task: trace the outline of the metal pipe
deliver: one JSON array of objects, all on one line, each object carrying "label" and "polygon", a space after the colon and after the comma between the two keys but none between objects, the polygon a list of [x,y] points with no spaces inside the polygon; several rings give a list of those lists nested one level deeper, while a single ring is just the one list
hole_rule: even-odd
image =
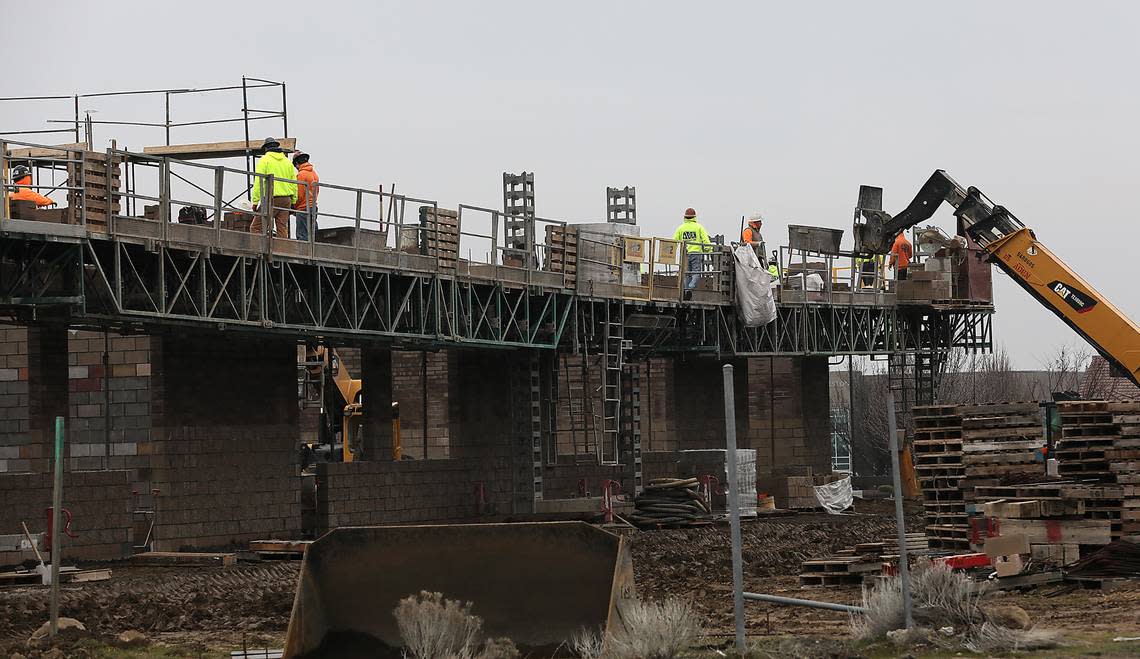
[{"label": "metal pipe", "polygon": [[901,583],[906,629],[914,627],[909,578],[909,570],[906,544],[905,521],[902,501],[903,495],[902,491],[898,441],[894,401],[894,393],[889,390],[887,394],[889,445],[889,449],[891,454],[897,533],[899,549],[899,572]]},{"label": "metal pipe", "polygon": [[[245,145],[247,190],[252,187],[251,172],[253,168],[252,152],[249,147],[250,134],[249,129],[249,118],[248,101],[247,80],[245,76],[242,77],[242,108],[244,121],[243,123],[244,129]],[[247,200],[252,199],[247,196]]]},{"label": "metal pipe", "polygon": [[58,634],[59,603],[59,583],[62,524],[62,501],[64,420],[63,416],[56,416],[55,421],[54,467],[52,523],[51,562],[51,581],[49,601],[50,635],[54,636]]},{"label": "metal pipe", "polygon": [[778,596],[774,595],[744,592],[743,598],[749,600],[760,601],[777,604],[796,606],[801,606],[852,613],[864,613],[865,609],[859,606],[847,605],[842,604],[801,599]]},{"label": "metal pipe", "polygon": [[735,637],[737,650],[742,653],[746,650],[742,558],[737,462],[733,368],[732,364],[725,364],[723,368],[724,386],[724,402],[726,433],[726,446],[729,517],[730,521]]},{"label": "metal pipe", "polygon": [[[287,110],[287,101],[286,86],[284,82],[281,83],[282,105],[281,115],[283,126],[283,137],[288,137]],[[247,107],[247,117],[249,111]]]}]

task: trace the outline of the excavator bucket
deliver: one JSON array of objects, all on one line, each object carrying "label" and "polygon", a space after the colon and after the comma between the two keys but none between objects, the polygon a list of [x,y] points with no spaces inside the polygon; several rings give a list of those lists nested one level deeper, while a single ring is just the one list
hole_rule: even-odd
[{"label": "excavator bucket", "polygon": [[542,523],[352,527],[335,529],[311,544],[305,555],[289,623],[284,658],[397,656],[402,642],[393,612],[402,598],[425,591],[442,593],[445,598],[473,602],[472,612],[483,619],[486,638],[508,637],[519,647],[548,655],[580,629],[616,631],[625,602],[635,598],[632,560],[626,539],[582,522],[548,522]]}]

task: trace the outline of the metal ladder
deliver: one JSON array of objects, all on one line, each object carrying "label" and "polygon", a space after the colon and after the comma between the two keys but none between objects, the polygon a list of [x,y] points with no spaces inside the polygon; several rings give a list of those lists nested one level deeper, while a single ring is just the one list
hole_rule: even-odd
[{"label": "metal ladder", "polygon": [[298,396],[300,409],[322,409],[324,398],[324,371],[325,365],[324,361],[312,359],[307,348],[306,351],[306,359],[298,363]]},{"label": "metal ladder", "polygon": [[516,175],[503,172],[504,242],[504,255],[518,260],[517,265],[521,267],[532,267],[536,266],[533,248],[535,215],[534,172],[526,172]]},{"label": "metal ladder", "polygon": [[[603,326],[602,383],[601,387],[603,404],[602,425],[602,441],[599,446],[599,460],[601,464],[615,465],[621,463],[621,421],[622,375],[625,354],[632,346],[632,342],[624,338],[624,306],[619,303],[615,305],[607,303],[605,307]],[[611,450],[607,454],[607,446]]]}]

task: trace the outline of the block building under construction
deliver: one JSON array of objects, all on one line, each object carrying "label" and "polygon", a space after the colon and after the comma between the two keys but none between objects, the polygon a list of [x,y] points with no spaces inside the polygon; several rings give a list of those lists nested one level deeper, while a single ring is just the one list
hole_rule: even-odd
[{"label": "block building under construction", "polygon": [[[298,537],[338,526],[406,522],[517,519],[598,511],[603,490],[633,496],[651,478],[716,472],[704,450],[724,448],[722,364],[734,363],[738,445],[756,451],[758,489],[786,501],[789,481],[832,472],[828,372],[845,358],[871,356],[888,360],[900,411],[931,399],[946,351],[991,349],[989,265],[965,253],[943,259],[902,288],[858,280],[835,229],[796,228],[778,254],[777,319],[762,327],[745,327],[736,311],[732,251],[715,244],[692,296],[683,295],[684,244],[639,234],[634,188],[607,188],[606,221],[578,225],[537,215],[534,173],[503,174],[502,207],[442,206],[430,199],[321,181],[320,229],[302,241],[263,232],[251,234],[248,193],[265,178],[251,172],[259,141],[248,138],[252,119],[273,118],[290,148],[283,83],[247,79],[216,91],[281,90],[281,109],[255,116],[242,104],[245,140],[173,144],[168,118],[165,144],[137,150],[91,148],[92,119],[75,116],[74,143],[45,145],[0,139],[0,168],[30,166],[36,190],[60,200],[56,210],[9,202],[0,206],[0,486],[0,533],[18,533],[21,521],[40,531],[50,499],[54,418],[66,418],[65,503],[72,516],[69,557],[118,559],[142,547],[164,550],[229,546],[256,539]],[[300,450],[329,428],[326,386],[342,375],[360,389],[338,439],[352,449]],[[168,102],[188,90],[161,90]]]}]

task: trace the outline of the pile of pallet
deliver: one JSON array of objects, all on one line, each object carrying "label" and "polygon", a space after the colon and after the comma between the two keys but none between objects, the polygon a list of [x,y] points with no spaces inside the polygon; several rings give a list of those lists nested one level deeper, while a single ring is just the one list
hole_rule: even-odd
[{"label": "pile of pallet", "polygon": [[974,507],[975,487],[1037,479],[1044,476],[1045,470],[1042,449],[1045,444],[1038,403],[1004,403],[1002,404],[915,407],[914,462],[923,493],[926,530],[933,546],[951,550],[964,550],[970,547],[969,515]]},{"label": "pile of pallet", "polygon": [[460,229],[457,211],[429,206],[419,206],[419,219],[422,233],[420,243],[421,253],[438,258],[440,267],[444,269],[454,269],[457,263],[460,238]]},{"label": "pile of pallet", "polygon": [[1115,402],[1099,401],[1073,401],[1058,403],[1058,411],[1061,419],[1062,435],[1053,456],[1059,460],[1059,473],[1066,478],[1092,479],[1103,483],[1118,484],[1118,497],[1099,500],[1085,512],[1089,515],[1111,520],[1113,524],[1113,539],[1140,536],[1140,401]]},{"label": "pile of pallet", "polygon": [[555,225],[546,225],[546,242],[549,248],[549,253],[547,263],[547,269],[552,272],[565,273],[568,287],[576,281],[578,254],[578,227]]},{"label": "pile of pallet", "polygon": [[1039,483],[999,486],[979,486],[975,490],[983,516],[972,530],[971,541],[975,548],[983,547],[987,536],[1024,535],[1029,543],[1031,558],[1058,566],[1073,562],[1080,557],[1080,547],[1107,545],[1112,539],[1113,520],[1106,518],[1104,511],[1118,502],[1122,492],[1121,487],[1092,482],[1054,481]]},{"label": "pile of pallet", "polygon": [[[798,580],[802,586],[824,586],[862,584],[866,577],[874,576],[882,572],[884,563],[898,563],[899,555],[897,537],[890,537],[878,542],[860,543],[848,549],[839,550],[831,556],[806,560],[801,563],[801,573]],[[907,533],[906,538],[906,546],[909,558],[928,554],[928,544],[926,536],[921,533]]]},{"label": "pile of pallet", "polygon": [[97,230],[105,230],[108,222],[108,213],[119,214],[120,195],[118,194],[120,187],[119,173],[121,157],[116,156],[111,160],[106,153],[85,151],[80,160],[80,152],[69,152],[68,156],[76,161],[67,165],[69,186],[73,188],[68,194],[68,205],[71,213],[70,224],[80,224],[83,218],[81,214],[85,209],[87,226]]}]

